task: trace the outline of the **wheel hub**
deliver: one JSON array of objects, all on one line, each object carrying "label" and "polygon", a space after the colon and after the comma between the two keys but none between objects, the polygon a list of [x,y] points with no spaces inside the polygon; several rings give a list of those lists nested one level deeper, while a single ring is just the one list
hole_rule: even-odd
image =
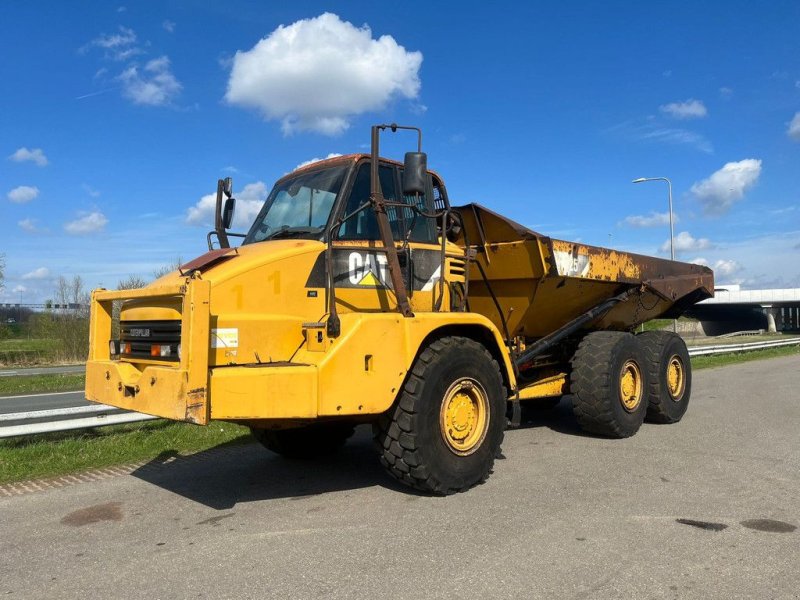
[{"label": "wheel hub", "polygon": [[462,456],[471,454],[480,446],[484,439],[488,428],[488,397],[484,389],[476,380],[469,378],[461,378],[450,386],[444,396],[440,412],[440,427],[443,439],[451,451]]},{"label": "wheel hub", "polygon": [[641,371],[637,363],[632,360],[628,360],[623,366],[621,371],[619,385],[619,399],[624,409],[629,412],[634,412],[641,403],[643,394],[643,387]]},{"label": "wheel hub", "polygon": [[679,401],[683,395],[685,387],[685,371],[683,363],[679,356],[675,355],[670,358],[667,367],[667,374],[666,379],[667,385],[667,389],[673,401]]}]

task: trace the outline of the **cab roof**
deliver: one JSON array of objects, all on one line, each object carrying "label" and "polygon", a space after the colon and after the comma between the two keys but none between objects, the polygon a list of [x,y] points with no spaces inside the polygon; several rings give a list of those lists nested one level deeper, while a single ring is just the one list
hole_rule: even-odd
[{"label": "cab roof", "polygon": [[[316,161],[298,168],[280,178],[277,183],[301,173],[308,172],[322,168],[328,168],[334,166],[347,165],[351,163],[355,163],[363,159],[370,159],[372,155],[364,153],[353,153],[329,158]],[[378,160],[385,163],[403,167],[403,163],[392,159],[382,157]],[[427,172],[434,176],[441,181],[443,180],[436,172],[429,169]]]}]

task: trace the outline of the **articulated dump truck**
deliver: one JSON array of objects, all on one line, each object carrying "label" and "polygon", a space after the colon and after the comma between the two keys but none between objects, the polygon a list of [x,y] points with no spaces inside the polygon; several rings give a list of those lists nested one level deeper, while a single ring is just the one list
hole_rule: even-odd
[{"label": "articulated dump truck", "polygon": [[[246,425],[266,448],[287,457],[308,457],[334,452],[362,422],[372,424],[379,459],[392,477],[415,488],[440,495],[463,491],[487,479],[508,426],[519,425],[521,402],[548,404],[567,394],[580,427],[597,435],[622,438],[635,434],[644,421],[675,424],[685,414],[691,393],[691,366],[684,341],[670,331],[635,332],[639,324],[657,317],[675,318],[690,305],[713,295],[713,273],[708,268],[553,239],[530,230],[480,205],[451,206],[442,178],[428,169],[419,129],[394,125],[373,126],[371,154],[341,156],[300,168],[278,180],[246,235],[228,232],[235,206],[230,179],[218,181],[215,228],[208,236],[208,252],[140,290],[93,291],[86,396],[91,400],[160,417],[202,425],[218,419]],[[379,158],[380,134],[412,129],[418,136],[417,152],[407,152],[403,163]]]}]

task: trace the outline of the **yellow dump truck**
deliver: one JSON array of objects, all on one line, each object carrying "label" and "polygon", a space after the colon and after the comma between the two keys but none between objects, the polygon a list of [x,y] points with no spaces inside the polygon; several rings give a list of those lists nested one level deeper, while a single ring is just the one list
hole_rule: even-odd
[{"label": "yellow dump truck", "polygon": [[[713,295],[713,274],[708,268],[552,239],[530,230],[479,205],[451,206],[442,178],[428,169],[419,129],[394,125],[373,126],[371,154],[348,155],[313,163],[278,180],[246,235],[228,232],[235,207],[230,179],[218,181],[215,230],[208,234],[208,252],[140,290],[93,291],[86,396],[92,401],[203,426],[216,419],[246,424],[267,448],[285,456],[306,457],[332,452],[349,438],[357,424],[371,422],[381,462],[392,476],[414,488],[438,494],[463,491],[487,478],[507,427],[518,424],[521,402],[542,402],[569,394],[580,427],[600,435],[623,438],[634,434],[645,420],[668,424],[682,419],[691,391],[691,367],[684,341],[669,331],[634,333],[638,324],[657,317],[675,317],[692,304]],[[415,130],[419,146],[400,163],[378,157],[381,133]]]}]

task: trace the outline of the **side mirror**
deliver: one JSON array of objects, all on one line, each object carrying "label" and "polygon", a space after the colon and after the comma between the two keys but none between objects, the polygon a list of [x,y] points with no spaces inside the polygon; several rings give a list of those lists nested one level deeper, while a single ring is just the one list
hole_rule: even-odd
[{"label": "side mirror", "polygon": [[403,178],[403,195],[425,194],[427,185],[427,155],[422,152],[408,152],[405,154]]},{"label": "side mirror", "polygon": [[230,229],[234,216],[236,199],[232,197],[228,197],[225,202],[222,215],[222,224],[224,229]]},{"label": "side mirror", "polygon": [[232,194],[232,177],[228,177],[223,180],[223,192],[227,198],[231,198]]}]

